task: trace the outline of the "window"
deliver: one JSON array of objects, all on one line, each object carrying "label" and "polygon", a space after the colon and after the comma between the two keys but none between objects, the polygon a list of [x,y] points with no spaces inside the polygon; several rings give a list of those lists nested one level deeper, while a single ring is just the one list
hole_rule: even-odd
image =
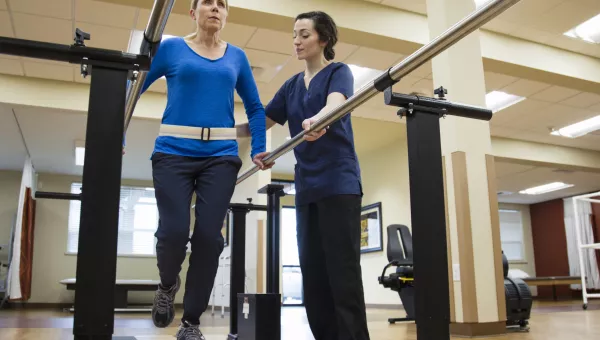
[{"label": "window", "polygon": [[281,260],[282,264],[282,282],[283,304],[287,306],[292,306],[303,305],[304,302],[302,273],[299,264],[299,256],[296,235],[296,212],[294,207],[290,207],[284,206],[281,212],[281,242],[282,256]]},{"label": "window", "polygon": [[504,253],[509,261],[525,261],[524,253],[523,234],[523,229],[521,212],[517,210],[505,210],[501,209],[499,212],[500,226],[502,249]]},{"label": "window", "polygon": [[[154,234],[158,225],[158,211],[153,188],[133,187],[122,186],[121,190],[118,233],[118,254],[128,256],[134,255],[151,256],[155,255],[155,239]],[[67,253],[75,254],[78,250],[79,229],[81,202],[73,199],[70,204],[68,232]],[[71,193],[81,193],[81,183],[73,183],[71,187]]]}]

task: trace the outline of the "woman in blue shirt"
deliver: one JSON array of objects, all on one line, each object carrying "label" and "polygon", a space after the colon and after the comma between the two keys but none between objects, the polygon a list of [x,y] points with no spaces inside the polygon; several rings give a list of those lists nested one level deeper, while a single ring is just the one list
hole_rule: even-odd
[{"label": "woman in blue shirt", "polygon": [[[264,169],[261,160],[265,155],[266,134],[265,129],[265,115],[248,60],[243,50],[221,40],[219,34],[225,23],[228,13],[227,0],[192,0],[190,15],[196,23],[197,32],[184,38],[174,38],[163,40],[155,56],[143,88],[144,92],[157,78],[166,77],[168,89],[167,103],[152,157],[153,178],[159,215],[159,225],[155,235],[160,284],[155,296],[152,317],[156,327],[167,327],[174,319],[174,298],[180,287],[180,270],[186,256],[187,242],[192,243],[184,297],[184,312],[177,335],[178,340],[203,340],[199,327],[200,316],[207,308],[224,242],[221,231],[242,162],[238,155],[238,148],[234,117],[234,90],[243,100],[249,121],[253,162]],[[194,191],[196,196],[194,232],[190,239],[190,204]]]},{"label": "woman in blue shirt", "polygon": [[[304,286],[304,299],[309,323],[315,339],[324,340],[369,340],[360,262],[360,222],[362,191],[359,165],[355,149],[350,114],[325,129],[305,135],[306,140],[294,149],[296,158],[295,177],[298,246]],[[277,123],[283,125],[288,122],[292,137],[307,129],[324,115],[353,95],[354,91],[354,79],[350,68],[345,64],[331,61],[335,58],[334,47],[338,39],[336,26],[331,17],[322,12],[310,12],[299,15],[296,19],[294,30],[294,46],[298,58],[305,61],[306,69],[285,82],[265,109],[267,117],[267,129]]]}]

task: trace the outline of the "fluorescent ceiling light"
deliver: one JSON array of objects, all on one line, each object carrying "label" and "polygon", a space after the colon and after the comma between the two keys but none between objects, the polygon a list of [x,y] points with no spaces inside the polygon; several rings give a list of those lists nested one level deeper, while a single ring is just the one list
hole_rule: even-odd
[{"label": "fluorescent ceiling light", "polygon": [[583,40],[587,42],[592,43],[600,44],[600,13],[594,17],[572,29],[569,31],[564,33],[564,35],[574,38]]},{"label": "fluorescent ceiling light", "polygon": [[370,81],[374,79],[382,73],[383,71],[359,66],[351,64],[348,65],[353,74],[354,80],[354,86],[356,90],[362,87]]},{"label": "fluorescent ceiling light", "polygon": [[495,112],[502,110],[508,107],[516,104],[526,99],[527,98],[514,95],[499,91],[491,91],[486,96],[486,104],[487,108]]},{"label": "fluorescent ceiling light", "polygon": [[571,184],[567,184],[560,182],[554,182],[552,183],[551,183],[535,187],[523,190],[519,192],[520,194],[533,195],[537,195],[551,192],[568,188],[575,186]]},{"label": "fluorescent ceiling light", "polygon": [[568,126],[555,131],[551,132],[552,135],[565,137],[570,138],[576,138],[585,135],[589,133],[600,129],[600,115]]}]

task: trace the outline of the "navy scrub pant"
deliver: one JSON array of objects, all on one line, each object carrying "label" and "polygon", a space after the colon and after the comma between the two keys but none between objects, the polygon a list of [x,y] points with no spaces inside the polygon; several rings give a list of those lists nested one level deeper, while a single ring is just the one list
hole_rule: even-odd
[{"label": "navy scrub pant", "polygon": [[369,340],[360,259],[360,229],[361,197],[357,195],[335,195],[314,203],[296,206],[297,222],[297,235],[300,265],[302,270],[304,290],[304,301],[309,325],[316,340]]},{"label": "navy scrub pant", "polygon": [[[220,255],[224,247],[224,241],[221,230],[235,187],[237,176],[243,162],[236,156],[228,156],[197,158],[159,153],[155,153],[152,158],[153,178],[159,215],[159,225],[155,235],[157,239],[156,252],[161,284],[166,287],[174,285],[185,260],[188,240],[192,244],[186,280],[184,299],[184,314],[182,320],[192,324],[199,324],[200,316],[207,308],[218,267]],[[193,234],[190,239],[190,215],[191,199],[194,192],[196,193],[195,222]]]}]

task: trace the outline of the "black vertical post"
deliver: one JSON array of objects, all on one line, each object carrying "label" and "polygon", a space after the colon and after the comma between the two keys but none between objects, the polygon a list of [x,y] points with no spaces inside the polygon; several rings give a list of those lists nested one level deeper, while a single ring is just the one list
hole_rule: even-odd
[{"label": "black vertical post", "polygon": [[439,112],[420,111],[416,109],[407,118],[407,130],[412,229],[413,241],[414,279],[419,283],[415,288],[415,309],[417,333],[417,339],[430,340],[450,340],[450,311],[446,232],[445,210],[444,197]]},{"label": "black vertical post", "polygon": [[73,332],[75,340],[102,339],[111,339],[114,329],[114,303],[116,271],[122,156],[126,87],[128,73],[126,69],[118,70],[95,66],[92,75],[87,121],[85,151],[82,186],[80,224],[76,276],[75,311]]},{"label": "black vertical post", "polygon": [[246,217],[249,209],[243,205],[232,204],[230,207],[232,214],[231,242],[230,265],[230,333],[227,339],[237,339],[238,329],[238,303],[237,298],[239,293],[244,293],[245,273],[245,251]]},{"label": "black vertical post", "polygon": [[267,207],[267,260],[266,281],[267,285],[266,289],[266,293],[279,294],[280,292],[279,282],[280,278],[280,215],[280,197],[284,196],[283,185],[275,184],[269,184],[259,190],[259,193],[268,194]]}]

